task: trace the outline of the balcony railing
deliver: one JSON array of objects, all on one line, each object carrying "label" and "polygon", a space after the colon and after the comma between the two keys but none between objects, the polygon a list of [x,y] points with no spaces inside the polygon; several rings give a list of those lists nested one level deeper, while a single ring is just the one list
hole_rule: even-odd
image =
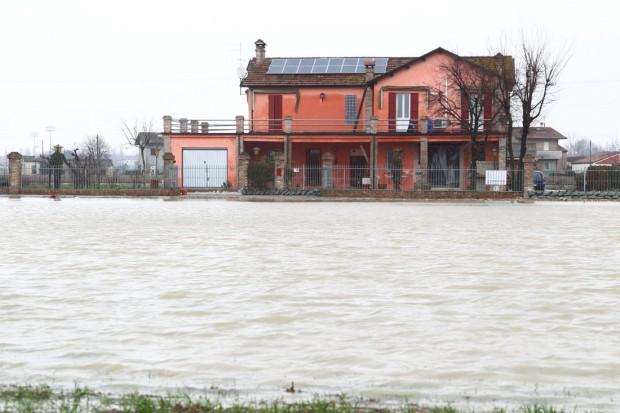
[{"label": "balcony railing", "polygon": [[[164,117],[164,134],[171,134],[302,134],[330,133],[345,134],[461,134],[470,132],[460,122],[443,119],[423,119],[419,120],[407,119],[389,119],[381,120],[374,118],[370,120],[362,119],[355,120],[335,119],[295,119],[288,117],[281,119],[248,119],[240,116],[234,119],[193,119]],[[484,122],[477,130],[482,135],[488,132],[499,132],[498,124],[490,127],[489,122]]]}]

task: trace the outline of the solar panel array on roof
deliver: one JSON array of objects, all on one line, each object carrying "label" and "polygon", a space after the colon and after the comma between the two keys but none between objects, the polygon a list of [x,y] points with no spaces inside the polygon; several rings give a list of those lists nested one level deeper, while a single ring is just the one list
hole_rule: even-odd
[{"label": "solar panel array on roof", "polygon": [[[365,73],[365,68],[364,61],[368,59],[364,57],[332,57],[330,58],[296,58],[272,59],[270,66],[267,72],[269,74],[326,74],[349,73]],[[375,60],[375,73],[385,73],[387,68],[388,58],[382,57],[377,58],[371,58]]]}]

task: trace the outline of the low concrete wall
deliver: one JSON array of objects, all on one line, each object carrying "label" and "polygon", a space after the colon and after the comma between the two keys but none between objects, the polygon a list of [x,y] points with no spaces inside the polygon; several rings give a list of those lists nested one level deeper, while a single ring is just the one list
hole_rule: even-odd
[{"label": "low concrete wall", "polygon": [[175,189],[101,189],[68,189],[58,190],[43,188],[21,188],[21,194],[28,195],[47,195],[52,196],[56,195],[65,196],[107,196],[130,197],[141,197],[164,196],[176,196],[180,194],[179,190]]},{"label": "low concrete wall", "polygon": [[484,192],[462,191],[388,191],[380,190],[374,191],[362,190],[338,190],[328,191],[322,190],[320,196],[329,197],[368,198],[403,199],[515,199],[520,198],[524,195],[520,192]]}]

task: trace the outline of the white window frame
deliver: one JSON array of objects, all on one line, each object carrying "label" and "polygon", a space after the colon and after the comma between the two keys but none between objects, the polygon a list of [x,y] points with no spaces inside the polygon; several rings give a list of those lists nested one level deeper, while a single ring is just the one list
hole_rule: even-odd
[{"label": "white window frame", "polygon": [[406,132],[409,128],[411,117],[411,93],[396,93],[396,132]]}]

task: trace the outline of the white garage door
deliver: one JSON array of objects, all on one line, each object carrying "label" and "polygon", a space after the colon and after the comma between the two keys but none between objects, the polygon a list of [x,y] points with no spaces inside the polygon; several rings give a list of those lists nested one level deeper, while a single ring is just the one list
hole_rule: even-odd
[{"label": "white garage door", "polygon": [[183,149],[182,155],[183,159],[183,187],[188,188],[218,188],[224,186],[228,182],[227,165],[227,149]]}]

